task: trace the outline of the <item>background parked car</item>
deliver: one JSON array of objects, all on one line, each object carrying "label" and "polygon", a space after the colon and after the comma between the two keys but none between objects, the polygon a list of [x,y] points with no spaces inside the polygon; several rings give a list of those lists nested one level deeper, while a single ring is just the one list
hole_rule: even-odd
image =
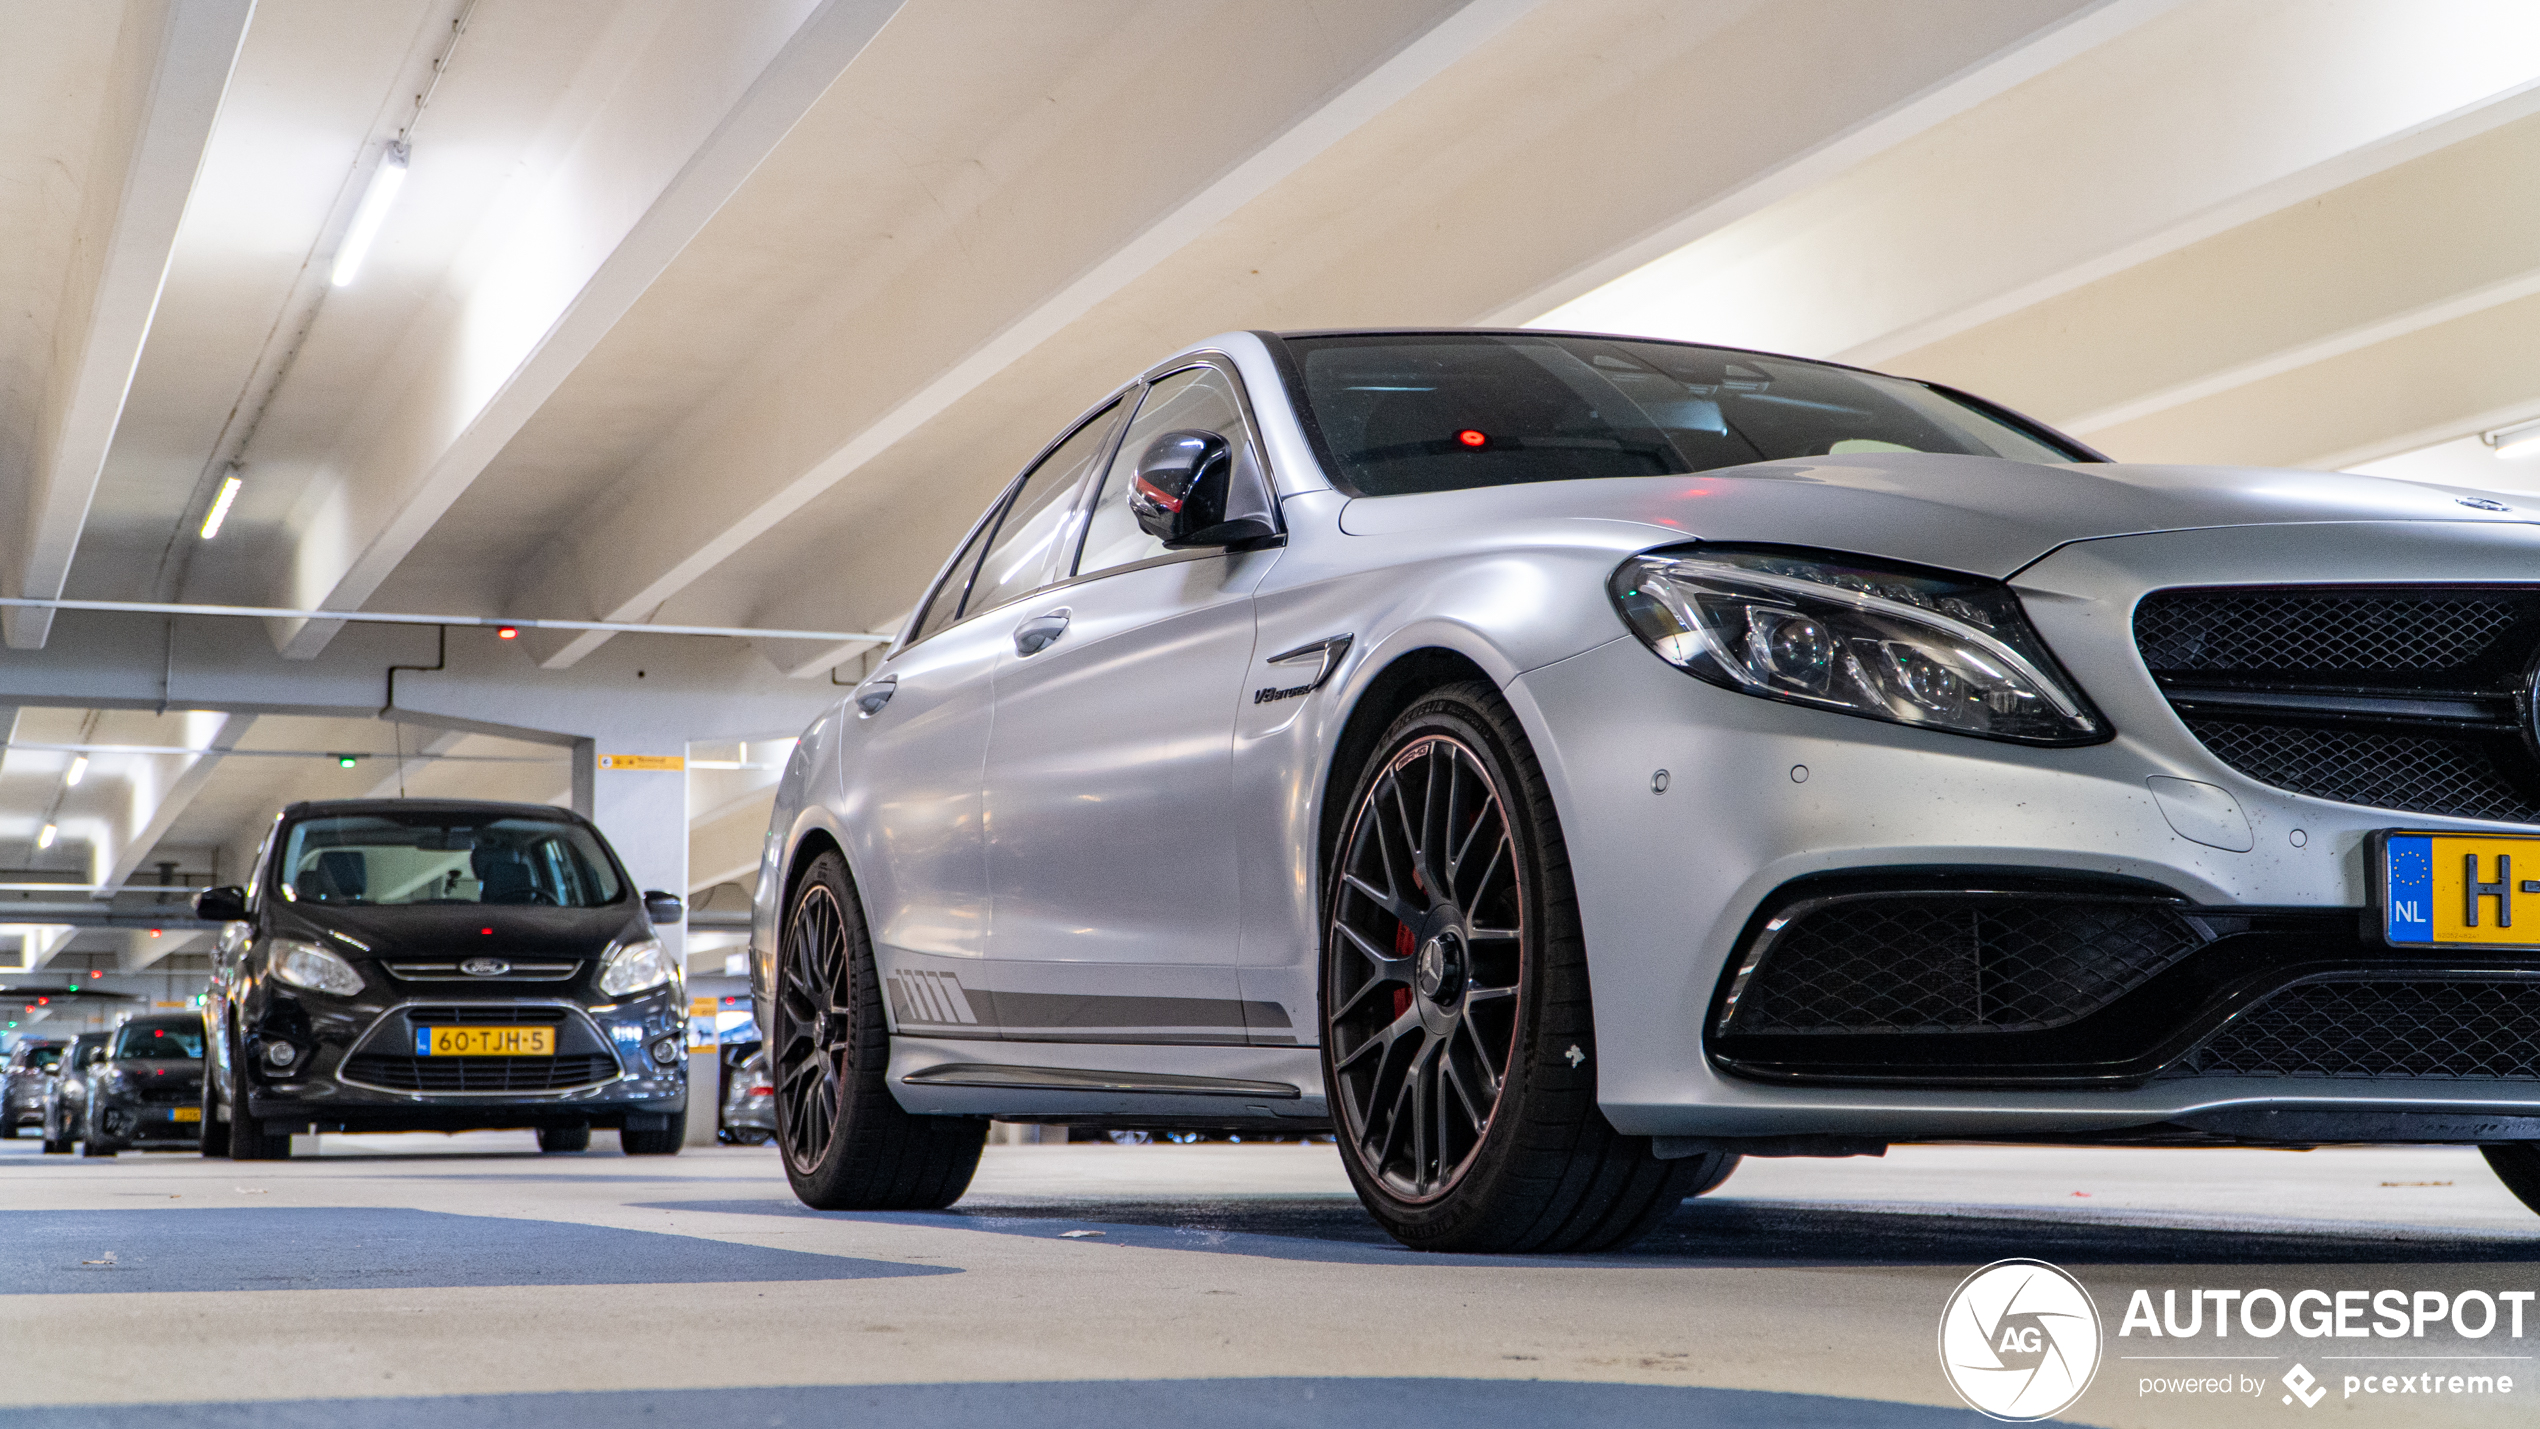
[{"label": "background parked car", "polygon": [[687,1102],[686,1001],[679,969],[651,928],[684,917],[681,900],[664,892],[641,893],[590,822],[548,806],[416,799],[293,803],[281,812],[249,888],[213,887],[195,897],[198,915],[233,925],[216,954],[203,1019],[212,1041],[199,1141],[206,1154],[265,1160],[289,1155],[289,1134],[306,1127],[354,1132],[534,1128],[545,1152],[583,1152],[594,1128],[613,1128],[627,1154],[676,1154],[683,1140]]},{"label": "background parked car", "polygon": [[44,1091],[60,1060],[65,1044],[59,1039],[27,1039],[9,1053],[4,1066],[0,1066],[0,1138],[16,1138],[22,1125],[42,1123]]},{"label": "background parked car", "polygon": [[105,1058],[92,1067],[87,1088],[83,1156],[112,1156],[124,1149],[198,1149],[200,1142],[204,1033],[199,1015],[188,1013],[134,1018],[115,1030]]},{"label": "background parked car", "polygon": [[772,1139],[775,1127],[772,1078],[767,1053],[763,1049],[750,1055],[730,1071],[717,1138],[727,1143],[761,1145]]},{"label": "background parked car", "polygon": [[84,1133],[87,1086],[96,1064],[104,1059],[111,1034],[103,1031],[78,1034],[73,1038],[45,1088],[41,1117],[44,1153],[67,1154]]}]

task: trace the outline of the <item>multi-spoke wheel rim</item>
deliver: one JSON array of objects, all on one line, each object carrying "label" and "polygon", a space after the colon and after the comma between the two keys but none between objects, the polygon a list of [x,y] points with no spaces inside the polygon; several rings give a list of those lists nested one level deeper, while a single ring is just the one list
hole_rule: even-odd
[{"label": "multi-spoke wheel rim", "polygon": [[850,1008],[841,1002],[847,949],[844,916],[836,895],[824,882],[808,883],[788,919],[782,942],[775,1012],[775,1098],[779,1138],[790,1166],[800,1174],[811,1174],[826,1157],[841,1119]]},{"label": "multi-spoke wheel rim", "polygon": [[1341,1133],[1354,1146],[1361,1167],[1403,1201],[1431,1201],[1451,1191],[1473,1162],[1499,1105],[1514,1045],[1527,911],[1504,796],[1474,749],[1448,734],[1415,738],[1391,757],[1370,784],[1345,833],[1326,941],[1325,1030]]}]

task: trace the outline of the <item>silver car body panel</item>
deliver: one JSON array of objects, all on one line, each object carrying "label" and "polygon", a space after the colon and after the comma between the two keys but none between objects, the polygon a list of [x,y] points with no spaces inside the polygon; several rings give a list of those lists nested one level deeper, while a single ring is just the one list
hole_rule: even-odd
[{"label": "silver car body panel", "polygon": [[[1188,350],[1222,355],[1244,378],[1287,533],[1279,549],[1211,560],[1242,570],[1252,629],[1220,619],[1207,662],[1249,649],[1220,746],[1180,693],[1165,745],[1142,752],[1135,727],[1164,655],[1082,650],[1019,731],[983,706],[923,696],[929,669],[1016,661],[1009,627],[1046,606],[1091,607],[1099,580],[1061,587],[893,651],[875,673],[901,682],[877,716],[844,701],[807,732],[779,789],[753,918],[754,986],[772,988],[787,879],[816,840],[842,848],[867,909],[894,1030],[891,1088],[911,1110],[1024,1117],[1227,1114],[1228,1096],[981,1084],[980,1065],[1283,1083],[1299,1093],[1266,1115],[1321,1114],[1316,1038],[1321,834],[1332,757],[1352,709],[1387,668],[1412,651],[1453,651],[1504,691],[1540,756],[1572,857],[1594,984],[1600,1100],[1625,1133],[1683,1137],[1820,1133],[1888,1138],[2094,1133],[2221,1106],[2383,1105],[2535,1113],[2540,1096],[2529,1084],[2160,1080],[2128,1090],[1884,1089],[1767,1084],[1724,1076],[1703,1054],[1702,1020],[1744,927],[1765,895],[1801,874],[1923,865],[2125,874],[2210,906],[2357,908],[2367,901],[2362,848],[2372,830],[2513,827],[2329,803],[2260,784],[2220,763],[2172,713],[2132,646],[2132,607],[2146,591],[2181,585],[2531,581],[2540,573],[2540,511],[2472,508],[2478,493],[2343,474],[2193,467],[2057,466],[1912,452],[1777,462],[1683,476],[1551,483],[1352,499],[1321,471],[1262,338],[1230,333]],[[1653,656],[1620,622],[1605,581],[1629,554],[1696,539],[1808,546],[2011,580],[2044,640],[2117,730],[2101,745],[2046,749],[1917,729],[1748,697],[1695,680]],[[1297,668],[1267,658],[1337,636],[1350,642],[1320,687],[1296,695]],[[1034,749],[1043,764],[1000,786],[991,748]],[[1118,860],[1086,833],[1133,814],[1135,834]],[[1090,914],[1069,887],[1112,890],[1119,934]],[[1152,866],[1153,850],[1194,850],[1188,870]],[[999,902],[998,866],[1030,896]],[[1193,937],[1173,945],[1175,908],[1189,910]],[[1081,795],[1129,801],[1093,819]],[[1031,1015],[998,1016],[1001,994]]]}]

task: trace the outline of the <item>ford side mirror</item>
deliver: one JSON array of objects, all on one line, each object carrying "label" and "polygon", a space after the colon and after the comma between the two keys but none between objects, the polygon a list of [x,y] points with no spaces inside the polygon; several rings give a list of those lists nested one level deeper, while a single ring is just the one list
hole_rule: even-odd
[{"label": "ford side mirror", "polygon": [[206,889],[196,895],[193,901],[193,908],[198,917],[209,921],[222,922],[240,921],[248,918],[245,890],[235,886],[221,886]]},{"label": "ford side mirror", "polygon": [[1247,451],[1240,460],[1225,436],[1203,430],[1176,430],[1159,435],[1138,458],[1128,500],[1139,526],[1169,549],[1231,546],[1277,535],[1264,484]]},{"label": "ford side mirror", "polygon": [[684,919],[684,903],[679,897],[660,890],[647,890],[643,895],[645,910],[649,920],[656,925],[678,923]]}]

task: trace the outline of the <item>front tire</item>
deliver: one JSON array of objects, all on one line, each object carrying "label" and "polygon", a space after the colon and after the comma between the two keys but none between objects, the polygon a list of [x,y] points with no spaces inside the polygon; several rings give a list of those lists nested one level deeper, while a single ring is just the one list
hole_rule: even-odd
[{"label": "front tire", "polygon": [[940,1209],[963,1195],[976,1169],[987,1131],[984,1118],[912,1115],[899,1106],[886,1085],[889,1040],[868,932],[842,857],[833,850],[815,858],[792,892],[782,934],[769,1037],[779,1146],[791,1186],[804,1204],[821,1209]]},{"label": "front tire", "polygon": [[2480,1150],[2500,1182],[2530,1209],[2540,1213],[2540,1143],[2516,1142],[2483,1145]]},{"label": "front tire", "polygon": [[590,1146],[591,1130],[587,1123],[569,1126],[550,1126],[536,1128],[536,1138],[539,1152],[549,1154],[586,1152]]},{"label": "front tire", "polygon": [[1620,1135],[1599,1111],[1587,960],[1564,843],[1543,773],[1514,714],[1491,686],[1471,682],[1434,690],[1393,722],[1357,781],[1325,884],[1322,1058],[1342,1159],[1364,1205],[1388,1232],[1413,1249],[1472,1252],[1602,1250],[1625,1244],[1652,1229],[1716,1169],[1710,1158],[1659,1161],[1646,1138]]},{"label": "front tire", "polygon": [[[677,1155],[684,1144],[684,1129],[676,1125],[666,1128],[644,1130],[621,1128],[619,1138],[622,1152],[627,1155]],[[543,1132],[541,1150],[546,1149]],[[587,1144],[588,1131],[586,1127],[584,1137]]]},{"label": "front tire", "polygon": [[228,1154],[232,1160],[289,1160],[291,1150],[289,1134],[268,1135],[250,1114],[242,1076],[242,1054],[237,1045],[231,1044],[229,1058],[229,1070],[225,1078],[224,1100],[230,1114],[227,1122]]}]

